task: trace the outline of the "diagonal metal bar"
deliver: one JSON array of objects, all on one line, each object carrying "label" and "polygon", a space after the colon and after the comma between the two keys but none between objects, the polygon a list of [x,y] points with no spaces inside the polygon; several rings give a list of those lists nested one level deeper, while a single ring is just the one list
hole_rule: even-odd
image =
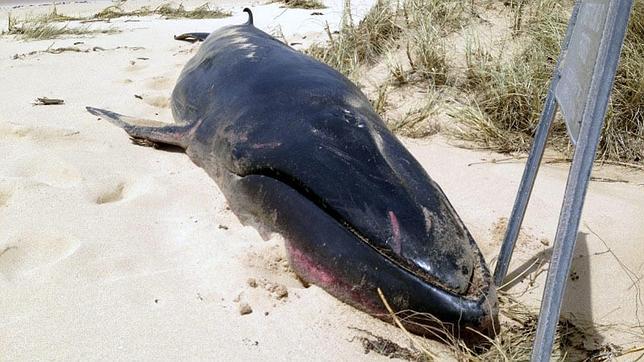
[{"label": "diagonal metal bar", "polygon": [[553,73],[542,113],[538,124],[533,143],[518,190],[517,195],[508,224],[500,252],[497,261],[494,274],[494,281],[497,286],[501,286],[506,276],[514,248],[533,188],[545,148],[547,139],[557,108],[555,96],[555,90],[560,78],[559,71],[562,59],[567,51],[579,8],[579,4],[575,3],[564,39],[561,46],[561,51]]},{"label": "diagonal metal bar", "polygon": [[549,361],[552,350],[557,325],[559,320],[561,305],[572,258],[581,214],[598,143],[613,82],[633,0],[610,0],[606,21],[585,109],[571,169],[569,175],[553,249],[553,253],[546,281],[535,341],[531,361]]}]

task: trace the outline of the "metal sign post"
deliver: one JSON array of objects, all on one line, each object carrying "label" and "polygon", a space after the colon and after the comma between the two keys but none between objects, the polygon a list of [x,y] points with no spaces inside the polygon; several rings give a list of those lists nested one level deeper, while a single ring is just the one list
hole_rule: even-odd
[{"label": "metal sign post", "polygon": [[581,214],[589,180],[625,33],[633,0],[578,0],[575,4],[559,59],[553,75],[531,152],[528,159],[499,256],[494,276],[495,283],[500,286],[506,275],[509,263],[536,177],[548,134],[557,106],[560,106],[568,131],[575,148],[571,169],[569,173],[544,292],[532,357],[532,361],[549,361],[574,248]]}]

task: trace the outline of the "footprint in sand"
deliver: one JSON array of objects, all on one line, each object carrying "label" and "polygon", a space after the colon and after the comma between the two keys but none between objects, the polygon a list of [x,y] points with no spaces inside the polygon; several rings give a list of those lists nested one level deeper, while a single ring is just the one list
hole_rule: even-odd
[{"label": "footprint in sand", "polygon": [[149,193],[154,187],[154,182],[153,178],[142,177],[135,179],[126,179],[118,177],[109,177],[101,179],[95,179],[84,183],[86,198],[90,202],[92,202],[99,206],[127,201]]},{"label": "footprint in sand", "polygon": [[4,166],[6,174],[10,176],[24,178],[51,186],[64,187],[77,184],[83,180],[79,169],[63,159],[55,155],[50,154],[46,155],[34,153],[36,154],[27,154],[13,159]]},{"label": "footprint in sand", "polygon": [[9,122],[0,122],[0,140],[5,139],[21,139],[39,142],[48,142],[57,141],[66,142],[72,139],[78,139],[80,132],[70,129],[47,127],[31,127]]},{"label": "footprint in sand", "polygon": [[144,102],[152,106],[159,108],[169,108],[170,106],[170,98],[166,96],[144,96],[143,98]]},{"label": "footprint in sand", "polygon": [[164,95],[141,94],[142,95],[135,95],[135,97],[141,99],[145,103],[154,107],[159,108],[165,109],[170,108],[171,101],[169,97]]},{"label": "footprint in sand", "polygon": [[129,72],[137,72],[142,70],[148,67],[149,66],[145,61],[135,60],[130,60],[128,65],[126,69]]},{"label": "footprint in sand", "polygon": [[26,234],[0,243],[0,274],[9,280],[14,280],[43,268],[49,267],[73,255],[80,246],[79,242],[62,236],[31,234],[33,235]]},{"label": "footprint in sand", "polygon": [[125,183],[119,182],[114,186],[110,187],[103,191],[98,195],[95,200],[96,204],[100,205],[110,203],[117,202],[123,199],[124,197]]},{"label": "footprint in sand", "polygon": [[173,80],[167,77],[163,76],[155,76],[145,82],[145,86],[149,89],[156,90],[171,90],[174,84]]},{"label": "footprint in sand", "polygon": [[4,158],[1,173],[8,176],[26,178],[42,183],[54,186],[67,186],[78,182],[82,179],[79,169],[65,159],[49,151],[52,143],[78,141],[81,136],[77,130],[47,127],[31,127],[9,122],[0,122],[0,144],[5,140],[14,140],[17,144],[16,149],[22,149],[21,151]]}]

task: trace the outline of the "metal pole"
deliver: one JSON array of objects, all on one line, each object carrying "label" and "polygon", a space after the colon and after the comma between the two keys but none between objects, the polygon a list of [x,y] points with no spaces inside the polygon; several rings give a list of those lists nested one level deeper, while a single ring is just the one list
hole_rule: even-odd
[{"label": "metal pole", "polygon": [[567,184],[554,245],[552,258],[547,276],[535,341],[531,361],[549,361],[553,346],[556,329],[559,319],[562,300],[571,263],[581,214],[598,143],[621,49],[633,0],[611,0],[605,27],[594,73],[573,161]]},{"label": "metal pole", "polygon": [[573,10],[568,26],[566,34],[562,43],[559,57],[553,73],[542,113],[538,125],[531,150],[529,154],[508,224],[502,246],[498,256],[494,274],[494,282],[497,286],[501,286],[506,275],[514,248],[525,214],[545,148],[549,131],[557,108],[554,89],[555,91],[560,77],[559,72],[560,63],[568,47],[580,5],[576,3]]}]

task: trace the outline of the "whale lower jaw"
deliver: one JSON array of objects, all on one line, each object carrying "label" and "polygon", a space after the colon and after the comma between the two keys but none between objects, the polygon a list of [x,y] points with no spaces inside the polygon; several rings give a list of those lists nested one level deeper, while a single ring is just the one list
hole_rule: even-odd
[{"label": "whale lower jaw", "polygon": [[491,283],[491,278],[480,251],[475,247],[474,253],[478,258],[470,285],[465,294],[456,294],[411,272],[375,249],[301,193],[280,181],[265,175],[253,175],[241,176],[229,174],[222,190],[226,196],[232,209],[244,223],[252,219],[255,226],[284,235],[290,265],[304,281],[319,286],[340,300],[372,315],[387,320],[391,319],[378,292],[379,288],[395,312],[401,312],[407,328],[416,333],[425,334],[429,331],[435,332],[438,325],[453,333],[464,335],[469,328],[485,335],[492,335],[496,329],[498,309],[496,292]]}]

